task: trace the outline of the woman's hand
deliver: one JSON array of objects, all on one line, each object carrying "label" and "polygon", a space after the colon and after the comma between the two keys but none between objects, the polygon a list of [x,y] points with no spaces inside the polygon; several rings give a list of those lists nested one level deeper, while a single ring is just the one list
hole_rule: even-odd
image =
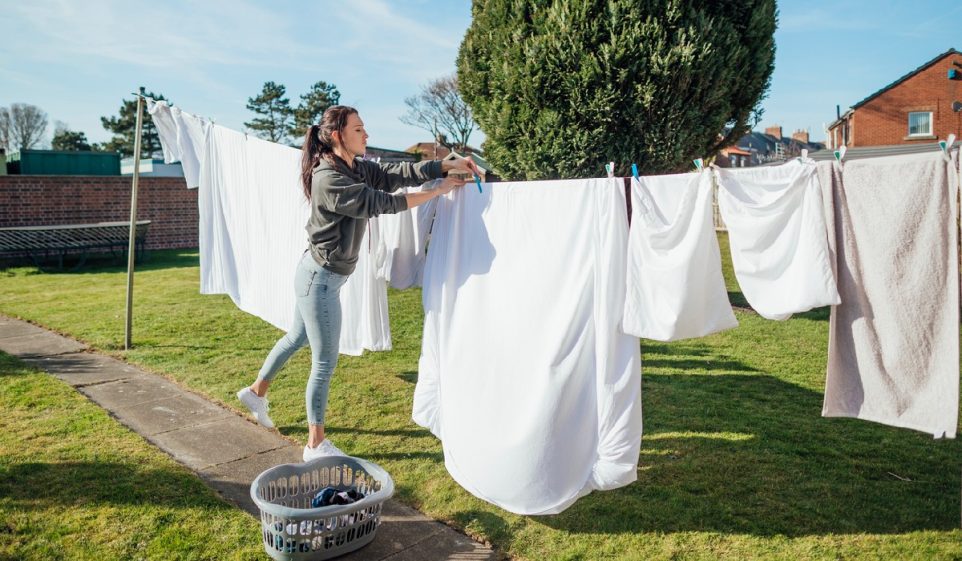
[{"label": "woman's hand", "polygon": [[414,193],[408,193],[404,195],[409,209],[425,203],[434,198],[445,194],[464,185],[467,179],[463,177],[459,177],[449,176],[440,181],[438,185],[433,189]]},{"label": "woman's hand", "polygon": [[468,158],[457,157],[457,158],[450,160],[442,160],[441,164],[442,172],[447,172],[468,173],[468,174],[480,176],[481,173],[474,161]]},{"label": "woman's hand", "polygon": [[437,187],[431,191],[436,196],[441,196],[451,191],[456,188],[461,187],[467,182],[467,178],[461,177],[450,176],[443,179]]}]

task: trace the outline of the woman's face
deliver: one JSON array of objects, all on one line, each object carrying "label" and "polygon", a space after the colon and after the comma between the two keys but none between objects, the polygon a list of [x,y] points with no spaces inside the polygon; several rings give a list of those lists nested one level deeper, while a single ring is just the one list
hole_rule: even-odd
[{"label": "woman's face", "polygon": [[349,116],[345,127],[342,131],[334,133],[340,136],[339,141],[345,150],[354,156],[361,156],[365,155],[368,136],[365,129],[362,121],[358,115],[355,113]]}]

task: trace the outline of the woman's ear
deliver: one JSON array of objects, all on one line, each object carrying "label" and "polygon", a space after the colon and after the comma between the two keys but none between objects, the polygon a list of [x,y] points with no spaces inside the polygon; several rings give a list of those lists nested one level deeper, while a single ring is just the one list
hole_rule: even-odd
[{"label": "woman's ear", "polygon": [[333,141],[335,145],[341,145],[340,132],[336,130],[331,132],[332,141]]}]

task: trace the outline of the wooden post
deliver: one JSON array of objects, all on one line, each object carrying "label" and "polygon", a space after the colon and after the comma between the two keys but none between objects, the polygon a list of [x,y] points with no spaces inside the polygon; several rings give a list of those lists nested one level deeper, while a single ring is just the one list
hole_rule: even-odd
[{"label": "wooden post", "polygon": [[142,117],[145,91],[145,87],[140,87],[137,103],[136,125],[134,151],[134,167],[132,181],[129,242],[128,249],[128,261],[127,280],[126,303],[125,350],[129,350],[132,346],[132,311],[133,281],[136,247],[137,199],[142,135]]}]

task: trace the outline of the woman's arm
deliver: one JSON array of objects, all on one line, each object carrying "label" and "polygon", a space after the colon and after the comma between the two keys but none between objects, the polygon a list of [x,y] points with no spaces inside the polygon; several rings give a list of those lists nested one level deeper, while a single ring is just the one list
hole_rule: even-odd
[{"label": "woman's arm", "polygon": [[405,195],[408,207],[411,208],[425,203],[434,198],[445,194],[456,188],[462,187],[465,183],[465,178],[453,177],[446,177],[435,189],[428,191],[423,191],[415,193],[409,193]]}]

